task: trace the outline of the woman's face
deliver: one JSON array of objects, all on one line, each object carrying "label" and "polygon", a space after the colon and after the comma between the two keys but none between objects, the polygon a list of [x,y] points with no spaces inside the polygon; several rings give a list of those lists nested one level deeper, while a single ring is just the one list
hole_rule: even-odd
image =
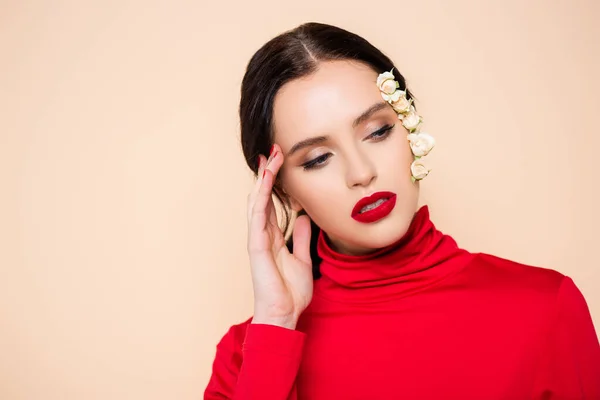
[{"label": "woman's face", "polygon": [[[376,82],[379,73],[364,64],[350,61],[321,62],[318,70],[310,76],[289,82],[280,89],[274,100],[274,122],[275,142],[282,148],[284,163],[280,172],[283,189],[289,196],[295,210],[303,208],[311,218],[326,234],[333,247],[338,251],[349,254],[364,254],[397,241],[404,235],[417,209],[419,186],[411,181],[410,167],[413,157],[407,139],[407,132],[392,107],[383,100]],[[396,204],[389,214],[372,222],[360,221],[360,217],[353,217],[353,210],[360,199],[381,191],[395,193]]]}]

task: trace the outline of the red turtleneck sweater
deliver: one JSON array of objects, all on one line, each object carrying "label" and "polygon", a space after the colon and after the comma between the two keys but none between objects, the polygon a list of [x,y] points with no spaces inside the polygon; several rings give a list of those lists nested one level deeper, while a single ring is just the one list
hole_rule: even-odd
[{"label": "red turtleneck sweater", "polygon": [[524,265],[486,254],[473,254],[459,248],[453,239],[437,230],[430,220],[428,208],[424,206],[416,213],[408,231],[400,241],[366,256],[351,256],[335,253],[321,231],[317,250],[323,260],[320,266],[322,277],[316,280],[312,302],[302,315],[295,330],[247,322],[232,326],[218,344],[211,378],[204,395],[204,399],[314,400],[351,399],[458,399],[462,400],[577,399],[600,399],[600,346],[585,300],[572,280],[556,271]]}]

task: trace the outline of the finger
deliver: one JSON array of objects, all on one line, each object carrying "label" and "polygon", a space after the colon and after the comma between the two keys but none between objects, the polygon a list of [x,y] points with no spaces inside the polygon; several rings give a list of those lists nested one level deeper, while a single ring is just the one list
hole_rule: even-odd
[{"label": "finger", "polygon": [[[259,155],[262,164],[263,161],[264,163],[260,169],[259,167],[259,173],[257,181],[255,184],[255,186],[251,192],[248,197],[248,215],[249,221],[251,218],[251,210],[256,200],[259,191],[263,181],[265,177],[265,171],[267,170],[271,171],[275,176],[283,164],[283,155],[280,147],[276,144],[273,145],[273,150],[269,158],[265,163],[263,158],[266,158],[262,155]],[[274,177],[273,181],[276,179]]]},{"label": "finger", "polygon": [[[268,217],[268,221],[272,226],[277,227],[278,225],[278,221],[276,212],[276,208],[274,203],[272,193],[271,194],[267,207]],[[275,179],[273,176],[273,180]]]},{"label": "finger", "polygon": [[255,187],[257,193],[260,186],[260,183],[262,180],[264,170],[269,161],[264,155],[260,154],[259,153],[258,159],[259,157],[259,162],[257,174],[257,184]]},{"label": "finger", "polygon": [[250,221],[252,209],[254,203],[262,182],[262,178],[264,169],[267,163],[267,160],[265,156],[259,153],[258,158],[258,166],[257,179],[252,189],[248,194],[247,199],[247,211],[248,221]]},{"label": "finger", "polygon": [[293,253],[296,258],[312,266],[312,263],[310,252],[311,230],[311,225],[309,217],[306,215],[301,215],[296,219],[293,230]]},{"label": "finger", "polygon": [[259,180],[262,176],[262,173],[266,164],[266,158],[263,154],[259,154],[258,157],[258,166],[257,177]]},{"label": "finger", "polygon": [[[284,158],[280,147],[276,144],[274,144],[273,151],[268,163],[266,164],[265,169],[270,171],[273,175],[273,187],[276,180],[277,173],[278,173],[283,163]],[[271,195],[269,201],[268,206],[268,220],[269,224],[273,226],[273,228],[280,229],[275,206],[272,195]],[[271,194],[273,193],[273,190],[271,190]]]},{"label": "finger", "polygon": [[249,247],[254,250],[264,250],[269,244],[254,242],[260,237],[264,236],[259,234],[259,233],[265,230],[268,219],[268,205],[271,198],[271,191],[273,180],[273,175],[267,169],[266,172],[251,210],[251,213],[249,221]]},{"label": "finger", "polygon": [[265,168],[269,170],[273,173],[276,177],[284,161],[284,157],[280,147],[276,144],[274,144],[273,152],[268,161]]}]

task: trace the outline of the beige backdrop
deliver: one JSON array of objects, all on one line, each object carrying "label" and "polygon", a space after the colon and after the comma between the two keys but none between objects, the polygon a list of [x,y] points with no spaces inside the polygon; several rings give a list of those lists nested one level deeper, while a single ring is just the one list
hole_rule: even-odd
[{"label": "beige backdrop", "polygon": [[312,0],[285,5],[280,1],[227,2],[39,1],[0,1],[0,399],[199,399],[207,382],[216,344],[229,325],[246,319],[252,314],[252,294],[246,252],[245,196],[252,183],[238,144],[237,104],[242,73],[251,54],[271,36],[309,20],[338,24],[365,36],[394,59],[417,96],[425,128],[439,140],[431,159],[434,172],[422,185],[423,203],[428,203],[437,226],[457,239],[464,247],[558,270],[572,277],[586,297],[597,327],[600,323],[600,273],[597,258],[600,196],[598,190],[600,60],[598,47],[600,3],[594,0],[520,1],[431,0],[367,3]]}]

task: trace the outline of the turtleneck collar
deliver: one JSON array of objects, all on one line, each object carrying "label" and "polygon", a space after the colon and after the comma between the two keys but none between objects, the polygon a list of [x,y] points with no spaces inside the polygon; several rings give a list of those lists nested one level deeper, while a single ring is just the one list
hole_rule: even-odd
[{"label": "turtleneck collar", "polygon": [[459,271],[473,258],[472,254],[458,247],[454,239],[437,230],[430,219],[428,206],[423,206],[415,214],[406,233],[397,242],[365,255],[352,255],[342,254],[332,249],[323,231],[319,232],[317,251],[322,260],[320,266],[322,278],[316,281],[315,294],[332,300],[357,303],[381,302],[408,295],[426,288]]}]

